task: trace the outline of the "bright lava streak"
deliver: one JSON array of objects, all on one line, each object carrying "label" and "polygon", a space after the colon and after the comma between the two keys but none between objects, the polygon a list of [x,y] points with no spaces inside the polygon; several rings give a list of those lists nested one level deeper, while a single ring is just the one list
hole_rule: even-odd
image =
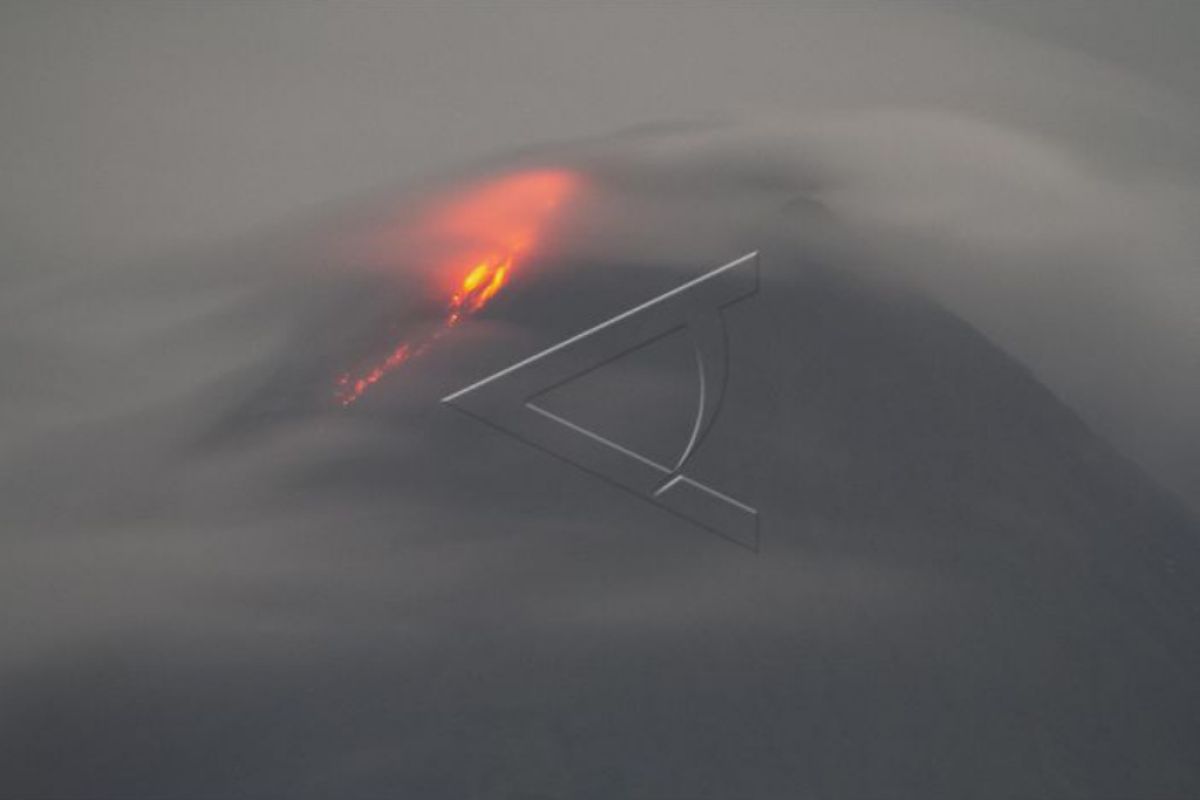
[{"label": "bright lava streak", "polygon": [[394,369],[425,352],[442,335],[482,309],[505,287],[518,263],[534,248],[563,201],[576,191],[580,180],[575,173],[559,169],[541,169],[510,174],[473,186],[429,210],[417,226],[415,235],[450,243],[435,274],[449,277],[452,283],[441,324],[429,335],[398,343],[384,358],[338,376],[334,397],[343,406],[350,406]]}]

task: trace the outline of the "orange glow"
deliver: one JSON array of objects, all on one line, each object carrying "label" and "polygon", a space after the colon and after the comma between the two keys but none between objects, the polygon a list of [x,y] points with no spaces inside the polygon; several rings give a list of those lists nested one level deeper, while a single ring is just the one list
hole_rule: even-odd
[{"label": "orange glow", "polygon": [[434,267],[435,280],[449,293],[440,327],[423,338],[399,343],[386,357],[355,372],[347,372],[337,377],[335,397],[344,407],[352,404],[393,369],[421,354],[446,331],[485,307],[509,281],[515,267],[545,235],[547,226],[563,202],[577,190],[580,180],[578,174],[558,169],[540,169],[506,175],[468,188],[430,206],[411,231],[406,231],[407,240],[417,242],[422,251],[436,252]]}]

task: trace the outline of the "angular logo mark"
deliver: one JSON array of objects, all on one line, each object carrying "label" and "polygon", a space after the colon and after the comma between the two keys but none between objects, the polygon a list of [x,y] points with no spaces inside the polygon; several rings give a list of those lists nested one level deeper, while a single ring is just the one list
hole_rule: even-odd
[{"label": "angular logo mark", "polygon": [[[682,470],[713,425],[720,409],[728,374],[728,350],[723,309],[758,292],[758,254],[750,253],[445,397],[442,401],[538,448],[567,461],[742,546],[758,551],[758,515],[755,509],[685,475]],[[697,411],[688,441],[674,464],[661,464],[540,407],[531,399],[681,329],[687,331],[695,350],[699,378]]]}]

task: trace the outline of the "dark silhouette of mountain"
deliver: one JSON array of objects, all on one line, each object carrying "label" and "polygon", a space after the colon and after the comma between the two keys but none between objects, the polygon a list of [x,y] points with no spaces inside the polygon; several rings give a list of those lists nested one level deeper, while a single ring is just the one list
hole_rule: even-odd
[{"label": "dark silhouette of mountain", "polygon": [[[320,541],[327,572],[290,588],[263,584],[247,615],[281,591],[300,633],[269,629],[182,636],[177,648],[158,642],[88,650],[25,675],[0,721],[0,794],[7,796],[561,798],[1190,798],[1200,792],[1200,530],[1182,507],[1092,432],[1027,370],[954,315],[877,275],[778,244],[763,248],[761,291],[726,311],[731,374],[722,412],[687,473],[760,509],[762,546],[756,555],[437,402],[444,394],[669,288],[689,275],[609,264],[568,264],[496,301],[494,317],[381,384],[378,394],[352,412],[288,413],[287,424],[313,432],[343,416],[374,433],[334,452],[277,459],[271,469],[271,502],[320,512],[305,542]],[[682,430],[662,414],[695,391],[686,348],[667,346],[613,361],[555,406],[641,450],[671,452]],[[287,385],[331,372],[306,362]],[[260,423],[238,410],[235,438]]]}]

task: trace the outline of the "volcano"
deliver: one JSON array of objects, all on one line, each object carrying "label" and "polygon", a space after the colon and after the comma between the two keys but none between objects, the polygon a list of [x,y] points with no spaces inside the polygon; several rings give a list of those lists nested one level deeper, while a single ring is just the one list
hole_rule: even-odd
[{"label": "volcano", "polygon": [[[271,440],[269,460],[229,480],[271,489],[229,502],[235,520],[262,508],[305,508],[306,523],[272,521],[256,545],[273,556],[315,547],[304,569],[260,573],[236,603],[277,622],[272,627],[183,627],[174,646],[96,647],[22,675],[0,722],[0,793],[7,796],[254,797],[637,798],[925,797],[1182,798],[1200,794],[1200,530],[1182,506],[1095,434],[1027,369],[955,315],[914,289],[777,238],[760,241],[761,289],[723,312],[729,367],[721,412],[689,463],[688,474],[750,504],[760,512],[760,547],[753,553],[544,451],[440,404],[439,398],[722,264],[722,253],[693,271],[568,260],[494,299],[487,317],[457,328],[434,354],[386,377],[356,406],[289,414],[284,441],[348,423],[370,434],[299,451]],[[696,364],[686,337],[668,336],[624,354],[538,400],[556,414],[642,453],[678,453],[696,400]],[[262,443],[279,391],[327,398],[327,375],[346,358],[336,353],[259,386],[246,408],[228,411],[237,464]],[[300,606],[282,618],[270,609],[284,595]],[[211,458],[210,442],[185,458]],[[234,524],[206,508],[208,524]]]}]

